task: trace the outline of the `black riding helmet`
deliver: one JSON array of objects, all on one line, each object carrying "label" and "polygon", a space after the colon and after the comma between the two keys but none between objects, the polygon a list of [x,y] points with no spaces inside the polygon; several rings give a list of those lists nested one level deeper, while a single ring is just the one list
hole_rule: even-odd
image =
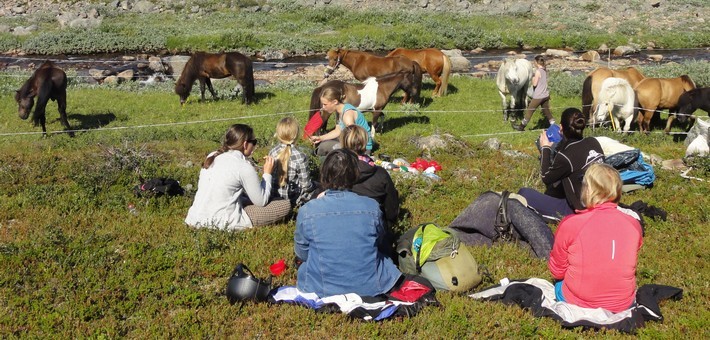
[{"label": "black riding helmet", "polygon": [[248,300],[259,301],[266,301],[270,291],[272,290],[271,284],[271,280],[267,281],[256,278],[250,270],[244,264],[239,263],[235,268],[227,283],[226,290],[226,294],[228,299],[231,304],[234,304],[238,301],[244,302]]}]

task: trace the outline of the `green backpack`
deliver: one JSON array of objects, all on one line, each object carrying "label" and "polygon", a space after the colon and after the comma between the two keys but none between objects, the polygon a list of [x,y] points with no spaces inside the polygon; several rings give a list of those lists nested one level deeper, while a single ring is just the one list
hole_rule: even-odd
[{"label": "green backpack", "polygon": [[398,239],[397,246],[397,251],[399,259],[399,268],[402,273],[422,276],[428,279],[437,290],[460,292],[466,292],[480,284],[482,278],[478,270],[477,262],[468,250],[460,241],[453,231],[447,228],[440,228],[432,223],[425,223],[409,230]]}]

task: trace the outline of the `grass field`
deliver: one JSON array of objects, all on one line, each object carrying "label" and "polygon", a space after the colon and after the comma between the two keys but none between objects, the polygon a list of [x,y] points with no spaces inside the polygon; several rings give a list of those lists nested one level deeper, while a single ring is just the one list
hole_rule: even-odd
[{"label": "grass field", "polygon": [[[311,87],[283,85],[257,88],[258,104],[246,106],[235,100],[197,102],[195,89],[189,103],[182,108],[169,83],[154,89],[136,89],[71,86],[68,95],[70,125],[85,130],[72,139],[65,135],[19,134],[40,131],[18,117],[12,96],[20,81],[9,80],[0,92],[0,265],[0,337],[5,338],[213,338],[217,337],[274,338],[416,338],[629,337],[608,331],[563,330],[551,319],[534,318],[528,311],[448,293],[438,293],[442,308],[426,308],[416,317],[368,324],[337,314],[319,314],[301,307],[253,304],[230,306],[223,292],[229,273],[239,261],[247,264],[260,278],[268,275],[268,265],[281,258],[292,260],[294,222],[239,232],[191,229],[182,222],[192,201],[203,156],[217,147],[228,125],[239,122],[251,124],[262,142],[254,155],[257,159],[269,151],[276,122],[284,115],[292,114],[304,125]],[[379,153],[411,160],[426,154],[443,165],[442,182],[393,176],[402,199],[402,211],[398,232],[428,220],[444,226],[485,190],[515,190],[526,185],[542,189],[534,140],[540,132],[513,133],[508,123],[502,121],[499,98],[493,80],[453,77],[449,96],[430,100],[433,83],[426,84],[419,113],[404,112],[396,101],[389,104],[384,130],[378,137]],[[638,332],[644,338],[708,338],[710,312],[708,255],[709,173],[691,172],[707,181],[690,181],[657,166],[655,187],[623,196],[625,204],[639,199],[668,211],[668,221],[648,220],[637,271],[638,284],[657,283],[684,288],[683,301],[662,303],[665,322],[649,324]],[[470,248],[477,260],[488,267],[494,279],[535,277],[550,278],[545,262],[508,243],[488,248]],[[599,129],[594,134],[607,135],[665,159],[684,157],[685,144],[663,134],[621,136]],[[131,192],[140,175],[146,178],[168,176],[191,188],[185,197],[138,199]],[[413,137],[451,133],[458,143],[449,148],[424,152],[413,145]],[[518,150],[527,156],[514,158],[481,145],[492,136],[503,142],[503,150]],[[552,95],[552,105],[556,118],[566,106],[580,106],[580,99]],[[61,130],[54,102],[48,105],[48,130]],[[282,285],[295,284],[295,271],[291,268],[275,282]],[[135,215],[126,208],[130,204],[138,207]],[[532,122],[543,124],[539,111]]]}]

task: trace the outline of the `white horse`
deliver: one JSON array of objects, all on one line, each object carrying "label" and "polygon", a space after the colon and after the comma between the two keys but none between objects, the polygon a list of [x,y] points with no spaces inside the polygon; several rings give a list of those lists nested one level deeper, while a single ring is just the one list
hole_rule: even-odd
[{"label": "white horse", "polygon": [[633,89],[626,79],[610,77],[605,79],[602,83],[601,88],[597,97],[598,104],[596,110],[592,115],[594,118],[594,124],[596,121],[603,122],[608,116],[612,116],[612,123],[616,132],[621,131],[620,120],[623,120],[625,123],[623,131],[628,132],[636,112],[637,112],[636,103],[636,95]]},{"label": "white horse", "polygon": [[[531,62],[525,59],[506,58],[501,65],[497,73],[496,82],[502,101],[503,115],[504,121],[508,120],[510,111],[521,112],[525,109],[529,101],[528,98],[532,96],[532,88],[531,84],[534,73],[534,68]],[[510,97],[510,103],[506,102],[508,94]]]}]

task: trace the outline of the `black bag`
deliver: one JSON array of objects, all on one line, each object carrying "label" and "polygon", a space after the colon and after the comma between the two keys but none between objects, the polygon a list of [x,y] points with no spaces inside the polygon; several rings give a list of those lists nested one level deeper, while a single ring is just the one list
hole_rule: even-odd
[{"label": "black bag", "polygon": [[138,197],[155,197],[165,195],[171,196],[184,195],[184,189],[180,185],[179,181],[169,178],[153,178],[143,181],[143,183],[134,187],[134,194]]},{"label": "black bag", "polygon": [[461,241],[468,245],[491,245],[497,241],[513,241],[525,246],[529,246],[533,253],[540,258],[548,258],[554,241],[552,232],[545,221],[539,214],[516,199],[491,191],[483,193],[458,215],[448,227],[456,232]]}]

